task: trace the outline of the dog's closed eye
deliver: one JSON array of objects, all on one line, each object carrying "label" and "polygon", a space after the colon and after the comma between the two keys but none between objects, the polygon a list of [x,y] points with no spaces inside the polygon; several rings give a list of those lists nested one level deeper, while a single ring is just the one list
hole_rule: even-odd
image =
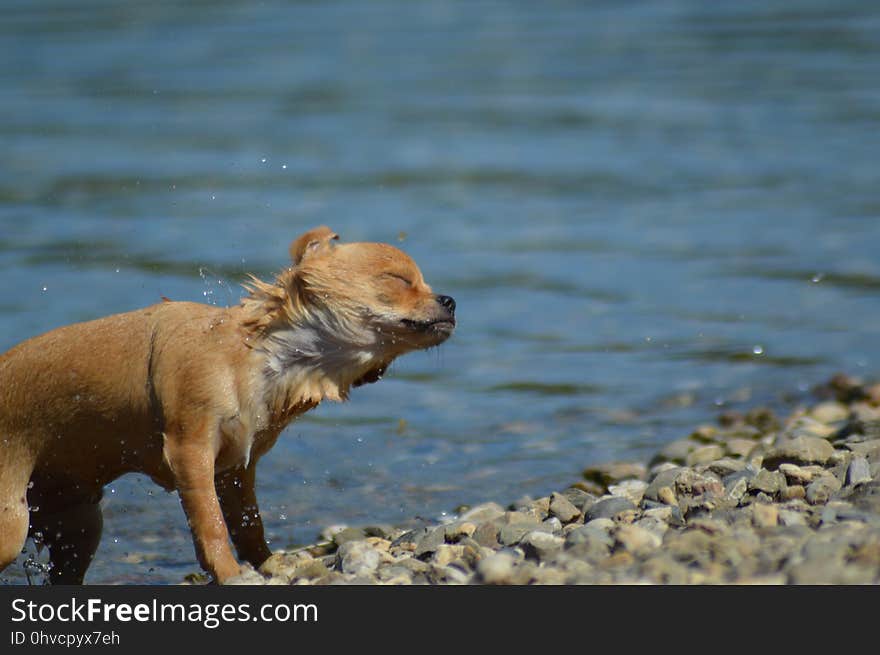
[{"label": "dog's closed eye", "polygon": [[413,286],[412,280],[404,275],[396,273],[385,273],[381,277],[388,279],[393,279],[398,281],[409,287]]}]

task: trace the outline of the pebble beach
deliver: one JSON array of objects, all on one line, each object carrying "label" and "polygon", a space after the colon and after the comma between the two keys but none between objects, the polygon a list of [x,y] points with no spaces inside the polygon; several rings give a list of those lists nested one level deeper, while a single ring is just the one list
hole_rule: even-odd
[{"label": "pebble beach", "polygon": [[669,443],[647,462],[615,462],[589,467],[570,486],[537,498],[522,498],[513,502],[490,501],[459,509],[444,522],[415,521],[405,525],[336,526],[325,529],[319,542],[296,550],[278,552],[257,571],[247,568],[232,584],[506,584],[510,585],[635,584],[877,584],[880,580],[880,386],[839,375],[816,389],[816,402],[781,418],[765,408],[719,414],[716,424],[697,426],[691,434]]}]

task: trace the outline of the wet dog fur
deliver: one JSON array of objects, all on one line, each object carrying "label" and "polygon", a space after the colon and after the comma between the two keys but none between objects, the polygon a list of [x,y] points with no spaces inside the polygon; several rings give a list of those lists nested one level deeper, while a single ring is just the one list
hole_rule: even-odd
[{"label": "wet dog fur", "polygon": [[165,489],[177,491],[187,518],[199,563],[220,584],[241,572],[229,538],[241,560],[259,568],[269,557],[255,494],[255,467],[291,420],[326,400],[345,401],[351,388],[378,380],[393,359],[407,352],[441,344],[455,329],[453,298],[434,294],[411,258],[397,248],[381,243],[338,244],[336,235],[323,225],[302,235],[290,245],[291,264],[270,283],[252,277],[241,305],[225,308],[193,303],[167,301],[139,310],[63,327],[25,341],[0,356],[0,571],[17,558],[28,535],[49,548],[51,583],[81,583],[99,543],[102,525],[100,502],[103,486],[127,472],[143,472]]}]

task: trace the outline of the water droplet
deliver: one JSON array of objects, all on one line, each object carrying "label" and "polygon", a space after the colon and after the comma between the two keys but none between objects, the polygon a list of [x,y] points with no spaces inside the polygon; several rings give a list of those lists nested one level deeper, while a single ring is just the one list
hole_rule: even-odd
[{"label": "water droplet", "polygon": [[34,483],[33,481],[29,481],[27,487],[28,489],[32,489],[34,485]]},{"label": "water droplet", "polygon": [[47,286],[43,286],[42,288],[42,292],[47,292]]},{"label": "water droplet", "polygon": [[288,518],[286,514],[282,513],[281,515],[280,513],[278,518],[283,521],[286,521],[287,519]]},{"label": "water droplet", "polygon": [[759,345],[755,345],[754,347],[753,345],[752,351],[754,355],[761,355],[765,352],[763,346]]},{"label": "water droplet", "polygon": [[821,282],[824,278],[824,274],[820,273],[816,273],[811,279],[811,282],[815,284]]}]

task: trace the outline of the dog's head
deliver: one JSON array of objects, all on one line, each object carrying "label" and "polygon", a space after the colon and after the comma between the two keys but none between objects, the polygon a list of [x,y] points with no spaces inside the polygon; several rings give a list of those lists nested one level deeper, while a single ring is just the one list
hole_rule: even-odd
[{"label": "dog's head", "polygon": [[291,243],[290,252],[299,287],[300,297],[307,306],[320,307],[358,329],[367,331],[388,354],[397,355],[407,351],[439,345],[451,335],[455,326],[455,300],[449,296],[435,294],[425,281],[416,263],[406,254],[397,248],[383,243],[338,243],[338,235],[323,225],[304,234]]},{"label": "dog's head", "polygon": [[[304,358],[311,357],[337,369],[352,372],[348,383],[354,386],[378,380],[393,359],[407,352],[439,345],[451,335],[455,326],[455,301],[449,296],[435,294],[425,281],[416,263],[398,248],[383,243],[339,243],[337,234],[323,225],[301,235],[289,246],[293,266],[279,277],[274,288],[282,294],[279,309],[283,309],[283,325],[273,320],[278,340],[283,334],[288,352],[296,352]],[[271,286],[252,285],[252,297],[255,292],[272,295]]]}]

